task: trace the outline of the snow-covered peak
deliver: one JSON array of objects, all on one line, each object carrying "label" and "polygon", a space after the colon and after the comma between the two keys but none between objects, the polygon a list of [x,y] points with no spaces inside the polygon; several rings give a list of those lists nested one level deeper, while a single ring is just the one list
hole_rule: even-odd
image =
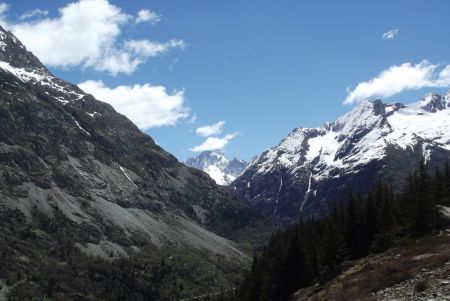
[{"label": "snow-covered peak", "polygon": [[320,212],[327,212],[331,203],[347,194],[350,186],[359,193],[366,193],[381,179],[387,178],[391,182],[396,181],[410,170],[420,158],[435,163],[450,156],[450,107],[448,106],[450,94],[444,97],[434,94],[429,94],[419,101],[408,105],[398,103],[386,104],[379,100],[360,102],[352,110],[335,121],[316,128],[298,128],[294,130],[276,146],[266,151],[253,160],[242,175],[231,184],[236,192],[251,205],[281,223],[300,217],[309,217]]},{"label": "snow-covered peak", "polygon": [[439,110],[439,111],[444,109],[447,107],[446,98],[434,93],[429,93],[419,101],[419,107],[429,112],[435,112]]},{"label": "snow-covered peak", "polygon": [[350,135],[361,130],[373,128],[381,123],[386,112],[384,104],[379,100],[367,100],[361,102],[354,108],[350,112],[339,118],[335,123],[334,130],[341,132],[342,135]]},{"label": "snow-covered peak", "polygon": [[230,160],[220,151],[206,151],[201,153],[196,157],[190,158],[185,161],[186,165],[202,170],[206,172],[214,179],[217,184],[222,185],[229,185],[238,176],[244,171],[247,165],[245,161],[236,159]]},{"label": "snow-covered peak", "polygon": [[201,166],[206,166],[214,164],[215,165],[226,165],[228,164],[228,160],[222,152],[216,151],[206,151],[201,153],[197,156],[198,157],[187,159],[189,160],[193,159],[197,162],[196,165]]},{"label": "snow-covered peak", "polygon": [[450,108],[447,101],[450,97],[450,93],[445,97],[435,94],[428,94],[418,102],[408,105],[404,105],[400,103],[386,104],[379,100],[369,100],[359,103],[348,113],[339,118],[335,122],[325,124],[318,128],[298,128],[294,130],[276,146],[266,151],[251,163],[258,173],[264,174],[280,167],[286,168],[294,171],[300,168],[306,168],[316,170],[315,179],[329,176],[331,171],[336,168],[352,168],[366,164],[372,160],[376,160],[383,157],[388,147],[396,147],[404,149],[411,147],[419,140],[431,141],[443,148],[450,149]]},{"label": "snow-covered peak", "polygon": [[[279,165],[289,168],[296,168],[314,160],[319,157],[322,161],[330,163],[335,161],[339,154],[343,152],[345,147],[348,143],[348,139],[382,125],[387,113],[386,106],[379,100],[368,100],[360,103],[348,113],[341,117],[337,121],[330,123],[326,123],[318,128],[299,128],[295,129],[275,147],[268,150],[251,163],[251,165],[257,165],[259,173],[265,173],[275,168]],[[388,110],[390,111],[397,110],[396,105]]]}]

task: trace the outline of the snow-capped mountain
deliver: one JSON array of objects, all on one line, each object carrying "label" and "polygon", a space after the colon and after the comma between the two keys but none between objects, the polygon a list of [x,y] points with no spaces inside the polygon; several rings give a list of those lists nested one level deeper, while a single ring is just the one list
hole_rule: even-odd
[{"label": "snow-capped mountain", "polygon": [[242,160],[239,160],[235,158],[231,160],[227,159],[223,153],[219,151],[206,151],[201,153],[197,156],[192,158],[188,158],[185,163],[189,166],[202,170],[206,172],[214,179],[217,184],[222,185],[228,185],[236,179],[245,169],[248,163]]},{"label": "snow-capped mountain", "polygon": [[418,102],[408,105],[398,103],[386,104],[379,100],[361,102],[353,110],[332,123],[327,123],[318,128],[298,128],[294,130],[276,146],[266,151],[252,161],[244,172],[231,186],[251,205],[272,218],[275,222],[288,223],[299,218],[326,213],[333,202],[345,196],[350,187],[357,193],[364,194],[380,180],[388,180],[396,186],[400,187],[403,176],[412,170],[423,156],[432,165],[440,165],[450,157],[450,93],[445,96],[430,93]]}]

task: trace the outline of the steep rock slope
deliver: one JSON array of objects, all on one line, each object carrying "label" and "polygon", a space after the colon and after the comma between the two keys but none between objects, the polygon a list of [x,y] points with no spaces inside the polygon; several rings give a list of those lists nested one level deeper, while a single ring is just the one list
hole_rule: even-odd
[{"label": "steep rock slope", "polygon": [[[217,186],[205,173],[185,166],[158,146],[151,138],[143,133],[127,118],[119,114],[110,106],[85,93],[76,86],[55,77],[10,33],[0,27],[0,216],[24,218],[26,223],[42,223],[40,235],[45,239],[50,239],[45,233],[45,225],[63,219],[67,233],[76,246],[85,253],[102,256],[127,256],[148,245],[159,247],[167,245],[203,249],[224,256],[243,259],[243,255],[229,239],[236,231],[250,224],[254,215],[224,188]],[[10,222],[10,230],[14,232],[14,223]]]},{"label": "steep rock slope", "polygon": [[401,180],[423,156],[433,168],[435,162],[441,163],[450,157],[450,93],[445,96],[430,93],[418,102],[410,105],[384,103],[379,100],[361,102],[353,110],[332,123],[325,124],[319,128],[298,128],[294,130],[276,146],[266,151],[252,161],[244,173],[232,185],[236,192],[252,206],[273,219],[274,222],[287,224],[299,219],[313,215],[323,215],[328,211],[334,200],[344,197],[351,187],[358,194],[365,194],[380,180],[387,180],[397,188],[402,186]]},{"label": "steep rock slope", "polygon": [[235,159],[229,160],[222,152],[216,151],[206,151],[201,153],[195,157],[189,158],[185,161],[186,165],[202,170],[206,172],[214,179],[217,184],[222,185],[228,185],[236,179],[245,169],[248,163],[242,160]]}]

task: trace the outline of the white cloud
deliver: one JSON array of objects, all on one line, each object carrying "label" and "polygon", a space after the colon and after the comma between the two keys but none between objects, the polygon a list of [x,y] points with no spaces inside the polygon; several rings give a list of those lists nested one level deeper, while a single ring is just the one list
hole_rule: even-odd
[{"label": "white cloud", "polygon": [[183,40],[173,39],[165,43],[154,42],[147,40],[130,40],[125,42],[125,48],[132,52],[133,52],[144,57],[154,57],[163,54],[167,53],[170,49],[175,48],[185,49],[186,44]]},{"label": "white cloud", "polygon": [[7,3],[1,2],[0,5],[0,15],[4,15],[7,11],[9,9],[9,5]]},{"label": "white cloud", "polygon": [[351,104],[372,97],[389,97],[407,90],[415,90],[427,87],[437,87],[444,88],[450,86],[450,65],[446,66],[438,73],[439,66],[425,60],[417,64],[406,63],[399,65],[394,65],[383,71],[377,76],[371,80],[359,83],[354,90],[347,90],[347,96],[343,104]]},{"label": "white cloud", "polygon": [[392,29],[388,31],[384,33],[383,32],[382,39],[394,39],[397,35],[399,33],[399,29]]},{"label": "white cloud", "polygon": [[113,75],[116,75],[120,73],[130,74],[134,72],[138,66],[142,63],[141,59],[134,56],[128,52],[116,49],[108,49],[104,56],[103,56],[96,61],[94,68],[98,71],[102,71],[107,72]]},{"label": "white cloud", "polygon": [[187,122],[188,124],[192,124],[196,122],[198,118],[197,114],[194,113],[194,115],[193,113]]},{"label": "white cloud", "polygon": [[135,22],[136,22],[136,24],[140,23],[147,22],[153,25],[161,21],[161,16],[154,12],[150,10],[146,9],[143,9],[139,11]]},{"label": "white cloud", "polygon": [[[182,40],[173,39],[165,43],[154,42],[149,40],[130,40],[124,41],[121,35],[125,26],[129,25],[133,17],[125,13],[118,7],[109,3],[108,0],[81,0],[69,4],[59,9],[59,16],[55,18],[44,18],[32,21],[22,20],[15,22],[6,22],[5,26],[15,34],[25,45],[31,51],[48,66],[65,68],[79,66],[109,73],[113,75],[120,73],[130,74],[135,71],[137,67],[148,59],[157,55],[166,53],[169,49],[182,48],[186,45]],[[7,6],[0,5],[0,13],[3,20]]]},{"label": "white cloud", "polygon": [[190,109],[185,106],[185,97],[183,91],[176,91],[169,94],[164,86],[153,86],[149,84],[128,86],[118,86],[114,88],[107,87],[102,81],[87,81],[77,85],[84,91],[91,94],[98,99],[110,104],[120,113],[126,116],[137,125],[140,129],[144,130],[149,128],[170,125],[174,125],[179,121],[188,117],[190,113]]},{"label": "white cloud", "polygon": [[49,13],[48,10],[34,9],[26,12],[19,17],[20,20],[24,20],[29,19],[36,17],[46,17],[48,14]]},{"label": "white cloud", "polygon": [[220,121],[216,123],[211,125],[207,125],[200,127],[196,129],[196,133],[201,136],[206,137],[218,135],[222,132],[222,129],[225,124],[225,121]]},{"label": "white cloud", "polygon": [[203,143],[190,149],[193,152],[213,151],[216,150],[223,150],[228,143],[235,137],[236,137],[238,133],[232,133],[234,134],[229,134],[223,137],[224,138],[214,137],[210,137],[206,139]]}]

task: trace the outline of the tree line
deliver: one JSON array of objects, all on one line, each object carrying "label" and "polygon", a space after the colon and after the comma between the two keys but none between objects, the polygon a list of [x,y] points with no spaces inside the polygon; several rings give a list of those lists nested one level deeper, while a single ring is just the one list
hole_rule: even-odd
[{"label": "tree line", "polygon": [[273,234],[268,244],[261,254],[254,257],[253,264],[242,285],[232,296],[227,296],[226,300],[241,301],[285,301],[298,289],[318,283],[325,283],[339,274],[345,261],[354,260],[375,253],[380,253],[407,239],[414,239],[430,233],[439,227],[438,209],[437,205],[450,206],[450,170],[447,162],[442,170],[435,171],[433,177],[429,174],[425,162],[421,161],[414,172],[407,177],[402,188],[393,187],[386,183],[379,183],[375,189],[362,198],[349,191],[347,198],[336,203],[327,218],[319,219],[311,218]]}]

